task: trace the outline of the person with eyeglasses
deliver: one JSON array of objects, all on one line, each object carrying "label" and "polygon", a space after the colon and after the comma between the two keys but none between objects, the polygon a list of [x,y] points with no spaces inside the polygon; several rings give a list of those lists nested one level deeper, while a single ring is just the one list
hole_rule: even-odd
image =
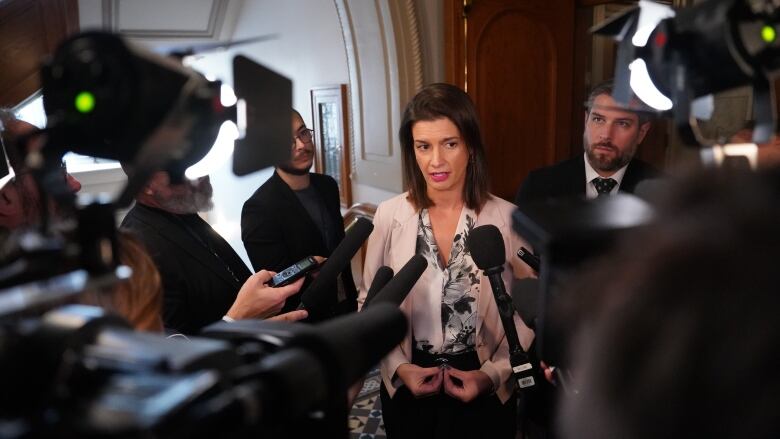
[{"label": "person with eyeglasses", "polygon": [[[340,207],[339,187],[331,176],[311,172],[315,151],[313,130],[307,128],[301,114],[292,109],[292,141],[289,161],[277,166],[274,173],[243,205],[241,223],[243,242],[250,260],[255,269],[262,267],[275,271],[280,271],[309,256],[327,258],[345,235]],[[348,266],[342,273],[333,289],[338,295],[338,303],[335,314],[356,310],[357,292],[351,272]],[[296,309],[300,302],[300,293],[287,299],[283,312]]]}]

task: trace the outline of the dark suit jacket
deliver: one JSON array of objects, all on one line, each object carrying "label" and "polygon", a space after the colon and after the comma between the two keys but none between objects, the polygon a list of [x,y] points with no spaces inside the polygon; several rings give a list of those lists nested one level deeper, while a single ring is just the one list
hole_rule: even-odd
[{"label": "dark suit jacket", "polygon": [[[548,199],[575,198],[582,198],[586,195],[585,178],[585,171],[584,154],[547,167],[540,168],[530,172],[519,188],[515,198],[516,205],[533,201],[540,201]],[[643,180],[663,177],[662,173],[651,165],[638,159],[634,159],[629,163],[618,191],[629,193],[634,193],[638,184]]]},{"label": "dark suit jacket", "polygon": [[[334,248],[327,248],[323,237],[307,211],[287,184],[274,172],[273,176],[260,187],[244,204],[241,219],[242,239],[251,262],[255,270],[266,269],[279,272],[308,256],[329,256]],[[339,243],[344,237],[343,218],[340,212],[340,201],[337,183],[332,177],[326,175],[311,173],[311,184],[322,197],[331,219],[336,226],[337,239]],[[356,309],[357,294],[350,266],[340,274],[348,303],[343,305],[352,310]],[[300,293],[287,299],[283,312],[294,309],[299,305]]]},{"label": "dark suit jacket", "polygon": [[[240,288],[251,273],[232,247],[202,220],[201,227],[196,228],[209,235],[198,240],[188,230],[181,216],[136,203],[122,222],[121,227],[133,233],[145,246],[160,272],[164,291],[163,319],[166,327],[189,334],[195,333],[204,326],[219,320],[225,315],[234,301]],[[209,243],[222,262],[202,243]]]}]

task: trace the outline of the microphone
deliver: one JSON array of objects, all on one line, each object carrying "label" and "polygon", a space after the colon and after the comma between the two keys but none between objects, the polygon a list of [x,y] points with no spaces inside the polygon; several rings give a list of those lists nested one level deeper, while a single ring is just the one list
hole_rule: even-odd
[{"label": "microphone", "polygon": [[385,266],[381,266],[376,272],[373,280],[367,292],[366,298],[365,298],[362,309],[366,308],[380,290],[392,279],[394,272],[390,267]]},{"label": "microphone", "polygon": [[410,258],[407,262],[392,279],[388,282],[386,286],[379,291],[373,301],[375,304],[382,303],[390,303],[399,307],[427,267],[428,265],[427,261],[423,256],[416,254]]},{"label": "microphone", "polygon": [[541,287],[539,279],[533,278],[517,279],[513,284],[510,293],[514,307],[518,314],[529,328],[535,329],[538,316],[539,306],[541,291]]},{"label": "microphone", "polygon": [[533,368],[528,355],[521,347],[513,318],[515,312],[511,299],[507,293],[501,274],[504,270],[505,256],[505,247],[502,235],[495,225],[484,225],[475,228],[470,232],[466,242],[473,260],[479,269],[483,270],[489,280],[508,342],[510,355],[510,363],[519,388],[527,388],[535,385],[533,374]]},{"label": "microphone", "polygon": [[[332,319],[316,326],[305,334],[290,341],[289,345],[293,348],[302,348],[313,355],[318,361],[311,364],[310,368],[321,367],[326,378],[325,386],[331,396],[323,409],[325,424],[320,437],[347,437],[347,426],[345,421],[349,415],[346,390],[349,386],[362,377],[373,367],[391,350],[401,342],[408,328],[406,318],[401,310],[389,304],[375,303],[371,309]],[[292,399],[300,399],[300,395],[293,393],[284,392]],[[323,386],[322,381],[316,385]],[[298,375],[292,378],[298,380]]]},{"label": "microphone", "polygon": [[[219,426],[223,426],[225,420],[238,421],[240,425],[263,427],[263,431],[290,431],[290,437],[309,437],[313,435],[301,433],[317,430],[317,437],[347,437],[346,424],[348,413],[346,394],[348,386],[362,377],[402,340],[407,330],[407,320],[402,311],[389,304],[376,304],[369,310],[338,317],[316,325],[258,320],[245,320],[233,322],[219,322],[207,328],[206,336],[227,340],[240,347],[247,343],[246,359],[251,358],[252,363],[235,368],[235,385],[229,387],[221,394],[200,404],[192,413],[219,414]],[[252,341],[260,341],[260,346],[252,348]],[[207,341],[219,347],[223,345],[211,340]],[[225,351],[232,354],[236,350]]]},{"label": "microphone", "polygon": [[351,260],[371,233],[374,227],[370,220],[360,217],[347,232],[344,238],[333,251],[330,256],[322,265],[318,275],[311,284],[302,294],[299,308],[308,310],[310,320],[319,320],[328,315],[329,311],[337,301],[337,292],[333,288],[339,274],[350,265]]},{"label": "microphone", "polygon": [[385,356],[394,347],[400,343],[407,331],[407,319],[398,308],[385,304],[374,303],[371,309],[364,312],[350,314],[329,320],[315,326],[313,331],[308,331],[290,340],[289,346],[300,346],[315,353],[321,360],[321,364],[328,369],[327,376],[336,378],[344,388],[363,376]]}]

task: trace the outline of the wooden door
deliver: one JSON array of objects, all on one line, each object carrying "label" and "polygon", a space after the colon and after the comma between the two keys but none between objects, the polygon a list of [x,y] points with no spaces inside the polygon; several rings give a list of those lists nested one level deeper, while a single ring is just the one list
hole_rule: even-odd
[{"label": "wooden door", "polygon": [[474,101],[478,111],[490,169],[492,193],[511,201],[517,188],[529,171],[569,157],[571,152],[572,94],[575,2],[570,0],[445,0],[445,59],[448,81],[465,89]]},{"label": "wooden door", "polygon": [[78,5],[76,0],[0,0],[0,106],[14,106],[31,95],[40,88],[39,70],[40,62],[46,55],[51,54],[60,42],[68,35],[78,30]]}]

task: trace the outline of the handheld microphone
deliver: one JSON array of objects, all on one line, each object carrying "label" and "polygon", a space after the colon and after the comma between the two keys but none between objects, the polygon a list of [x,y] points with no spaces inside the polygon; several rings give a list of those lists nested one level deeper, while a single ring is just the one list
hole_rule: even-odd
[{"label": "handheld microphone", "polygon": [[510,361],[517,384],[522,389],[535,385],[533,366],[529,359],[529,355],[521,347],[513,318],[515,311],[511,299],[507,293],[501,274],[504,270],[505,256],[505,247],[502,235],[495,225],[484,225],[475,228],[469,233],[467,244],[473,260],[479,269],[483,270],[488,277],[498,309],[509,347]]},{"label": "handheld microphone", "polygon": [[524,247],[522,247],[517,251],[516,255],[522,260],[531,268],[537,273],[541,272],[540,271],[540,267],[541,263],[540,258],[532,253]]},{"label": "handheld microphone", "polygon": [[301,295],[301,301],[298,309],[307,309],[310,320],[319,320],[328,315],[329,311],[337,302],[337,292],[333,287],[336,282],[338,275],[348,267],[353,257],[368,238],[374,227],[371,221],[360,217],[347,232],[344,238],[333,251],[328,259],[322,264],[318,275]]},{"label": "handheld microphone", "polygon": [[392,304],[396,306],[400,306],[412,288],[428,266],[427,260],[423,256],[416,254],[410,258],[407,262],[392,279],[388,282],[386,286],[379,291],[373,301],[376,304],[383,302]]},{"label": "handheld microphone", "polygon": [[394,272],[390,267],[385,266],[381,266],[376,272],[373,280],[368,290],[362,309],[366,309],[366,308],[380,290],[392,279]]},{"label": "handheld microphone", "polygon": [[301,337],[296,337],[288,343],[292,346],[304,346],[317,354],[321,359],[322,364],[330,368],[327,376],[340,378],[342,389],[363,376],[396,345],[401,342],[407,330],[407,319],[396,307],[385,304],[375,303],[370,310],[339,317],[317,325],[314,331],[308,331]]}]

